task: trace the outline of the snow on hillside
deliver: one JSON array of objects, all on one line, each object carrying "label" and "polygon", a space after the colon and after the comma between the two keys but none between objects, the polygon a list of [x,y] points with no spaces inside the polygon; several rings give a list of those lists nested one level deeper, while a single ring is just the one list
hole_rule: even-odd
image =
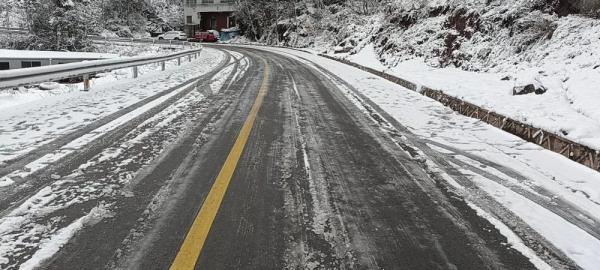
[{"label": "snow on hillside", "polygon": [[401,62],[391,69],[376,60],[377,55],[372,45],[367,45],[356,55],[345,55],[351,61],[390,73],[428,87],[442,90],[446,93],[520,121],[536,126],[584,144],[600,149],[600,122],[598,102],[600,101],[600,72],[596,70],[580,70],[580,74],[573,71],[568,74],[574,78],[562,83],[561,79],[563,74],[541,75],[533,68],[520,73],[515,71],[513,76],[535,77],[541,80],[549,89],[543,96],[534,94],[513,96],[512,91],[516,81],[510,80],[502,80],[507,73],[482,73],[466,71],[454,67],[436,68],[427,65],[422,57]]},{"label": "snow on hillside", "polygon": [[[80,8],[85,10],[84,14],[73,14],[74,18],[86,17],[81,21],[91,23],[86,30],[96,34],[108,31],[116,35],[129,37],[132,36],[139,37],[149,35],[149,32],[161,32],[167,30],[183,28],[183,0],[146,0],[137,2],[117,0],[89,1],[79,1],[69,1],[69,4],[75,9]],[[32,23],[27,21],[26,5],[33,9],[36,6],[31,3],[39,2],[47,4],[53,1],[47,0],[39,1],[9,0],[2,0],[0,3],[0,27],[27,28]],[[43,11],[34,10],[28,11],[32,14]]]},{"label": "snow on hillside", "polygon": [[[282,43],[309,48],[389,72],[422,85],[431,87],[500,113],[596,148],[600,149],[600,90],[600,20],[580,15],[557,16],[556,6],[542,0],[396,0],[371,15],[358,15],[348,9],[331,9],[324,11],[320,19],[305,14],[298,18],[303,26],[289,30]],[[541,95],[531,94],[519,96],[512,96],[514,86],[524,86],[530,84],[547,92]]]}]

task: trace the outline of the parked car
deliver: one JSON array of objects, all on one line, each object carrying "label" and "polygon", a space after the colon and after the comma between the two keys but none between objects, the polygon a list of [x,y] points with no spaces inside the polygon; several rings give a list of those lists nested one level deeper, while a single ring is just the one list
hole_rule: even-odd
[{"label": "parked car", "polygon": [[192,40],[194,41],[203,42],[214,42],[218,41],[218,37],[213,34],[214,33],[206,32],[197,32],[195,36],[194,36]]},{"label": "parked car", "polygon": [[207,30],[207,32],[213,34],[219,41],[220,39],[220,32],[216,30]]},{"label": "parked car", "polygon": [[185,32],[179,31],[170,31],[168,32],[167,32],[158,36],[158,39],[161,40],[186,40],[187,38],[187,34],[186,36]]}]

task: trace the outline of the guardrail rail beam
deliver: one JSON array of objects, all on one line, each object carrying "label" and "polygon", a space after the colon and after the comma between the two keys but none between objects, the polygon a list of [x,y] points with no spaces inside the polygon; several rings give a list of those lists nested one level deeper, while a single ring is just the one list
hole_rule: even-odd
[{"label": "guardrail rail beam", "polygon": [[142,56],[120,59],[107,59],[57,65],[37,67],[26,69],[19,69],[0,71],[0,89],[11,88],[45,82],[76,78],[83,78],[84,84],[84,91],[89,91],[91,82],[91,75],[120,69],[133,68],[133,75],[136,79],[139,75],[139,67],[145,65],[156,64],[160,63],[162,72],[166,69],[166,61],[177,59],[179,65],[181,65],[181,58],[187,56],[191,61],[191,56],[199,54],[202,50],[201,46],[200,48],[187,50],[166,55],[156,56]]}]

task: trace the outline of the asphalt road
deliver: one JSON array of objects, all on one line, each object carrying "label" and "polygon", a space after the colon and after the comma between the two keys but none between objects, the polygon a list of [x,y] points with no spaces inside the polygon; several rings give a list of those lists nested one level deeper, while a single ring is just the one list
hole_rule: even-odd
[{"label": "asphalt road", "polygon": [[[146,127],[151,134],[140,144],[108,159],[92,164],[63,186],[65,199],[96,183],[114,186],[114,193],[90,193],[86,203],[71,205],[55,215],[67,217],[63,222],[68,223],[102,204],[112,209],[109,216],[90,222],[54,255],[43,263],[43,269],[185,269],[190,266],[200,269],[535,269],[527,258],[507,244],[507,239],[442,182],[433,177],[370,116],[359,109],[342,94],[335,76],[283,55],[249,48],[219,47],[229,54],[218,70],[198,78],[198,86],[170,99],[159,108],[140,116],[88,146],[82,151],[36,175],[40,179],[53,175],[68,175],[104,149],[125,144],[132,139],[131,133],[166,107],[179,103],[194,92],[202,93],[206,98],[187,101],[186,113],[161,128]],[[0,201],[1,211],[5,211],[48,184],[38,181],[4,195]],[[212,78],[228,68],[234,70],[227,75],[220,91],[208,91]],[[30,249],[3,265],[8,269],[17,269],[36,249]],[[42,148],[48,151],[77,134],[72,134]]]}]

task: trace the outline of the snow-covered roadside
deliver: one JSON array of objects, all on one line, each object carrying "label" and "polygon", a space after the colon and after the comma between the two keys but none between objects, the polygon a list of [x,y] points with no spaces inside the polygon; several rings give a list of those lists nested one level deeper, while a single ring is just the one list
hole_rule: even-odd
[{"label": "snow-covered roadside", "polygon": [[[204,81],[201,87],[197,87],[194,91],[188,92],[159,112],[138,124],[130,131],[81,165],[37,192],[24,202],[8,212],[0,220],[0,269],[36,269],[81,231],[105,218],[113,218],[118,208],[118,199],[134,196],[134,186],[138,185],[141,177],[155,166],[154,161],[175,145],[181,134],[189,132],[190,123],[195,123],[208,104],[204,102],[209,89],[205,89],[209,83]],[[169,188],[161,190],[148,206],[142,217],[137,220],[139,226],[145,226],[145,222],[165,197],[162,193],[167,192]],[[131,230],[127,240],[122,243],[127,245],[140,236],[139,227]],[[109,128],[131,119],[127,114],[104,127]],[[82,137],[89,138],[108,131],[103,127],[98,130]],[[112,173],[100,176],[93,173],[104,169]],[[243,64],[237,68],[241,77],[247,69]],[[209,81],[217,81],[223,76],[218,72]],[[132,116],[143,112],[143,106],[131,112]],[[244,57],[237,60],[247,63],[248,58]],[[77,147],[65,147],[67,151]],[[232,61],[229,66],[235,66]]]},{"label": "snow-covered roadside", "polygon": [[[162,132],[166,134],[177,135],[176,131],[169,129],[173,125],[177,126],[175,119],[185,114],[191,105],[204,99],[204,95],[197,91],[193,91],[184,96],[181,102],[172,104],[159,113],[141,123],[124,137],[124,143],[117,142],[111,147],[105,149],[69,174],[54,182],[39,191],[22,204],[8,213],[0,219],[0,267],[27,269],[36,269],[46,259],[50,258],[78,232],[96,221],[112,216],[112,202],[118,196],[128,196],[131,191],[126,188],[131,182],[140,166],[147,164],[174,138],[162,138],[161,142],[154,146],[151,138],[153,134]],[[83,176],[85,170],[96,167],[101,167],[109,163],[114,174],[100,179],[87,179]],[[72,220],[73,216],[57,214],[71,207],[81,206],[94,201],[99,202],[99,206],[92,208],[82,216]],[[119,155],[141,145],[152,146],[152,150],[134,159],[125,159]],[[27,259],[20,267],[15,260],[23,258]],[[27,255],[26,251],[35,252]]]},{"label": "snow-covered roadside", "polygon": [[51,164],[67,156],[80,149],[84,146],[140,115],[161,103],[193,86],[196,82],[191,83],[179,88],[144,105],[94,130],[88,134],[82,136],[69,143],[52,153],[46,155],[26,165],[21,169],[13,172],[1,178],[0,179],[0,187],[7,186],[14,183],[14,177],[25,178],[46,167],[46,164]]},{"label": "snow-covered roadside", "polygon": [[[0,89],[0,110],[7,108],[16,106],[53,96],[62,95],[74,91],[80,91],[84,88],[83,83],[78,83],[74,84],[57,84],[53,85],[52,89],[43,89],[40,84],[29,87],[20,87],[17,89]],[[92,55],[107,57],[113,57],[152,56],[168,54],[173,52],[173,50],[161,48],[160,46],[149,44],[135,44],[137,46],[112,44],[99,44],[95,46],[98,53]],[[91,81],[96,85],[102,83],[108,83],[113,80],[118,80],[131,76],[131,69],[123,69],[96,75],[99,77]],[[142,74],[159,70],[158,65],[147,65],[139,67],[139,70]],[[62,52],[38,52],[34,54],[45,54],[49,55],[58,54]],[[166,67],[171,68],[175,66],[176,61],[169,61]],[[24,51],[29,55],[34,55],[29,51]],[[72,54],[77,56],[77,53]]]},{"label": "snow-covered roadside", "polygon": [[142,69],[140,75],[137,79],[131,78],[131,70],[122,70],[94,80],[91,92],[71,91],[53,96],[46,96],[42,99],[25,103],[15,106],[0,108],[0,163],[23,154],[57,137],[91,123],[118,110],[185,82],[191,78],[207,73],[222,61],[224,54],[218,50],[206,49],[201,54],[200,58],[189,63],[185,60],[180,68],[175,61],[168,62],[167,71],[161,72],[159,66],[149,65]]},{"label": "snow-covered roadside", "polygon": [[143,41],[110,41],[94,41],[95,51],[100,52],[117,54],[121,56],[138,56],[162,54],[169,53],[174,51],[190,49],[196,46],[198,44],[186,43],[188,44],[154,43],[146,43]]},{"label": "snow-covered roadside", "polygon": [[[519,121],[564,137],[572,141],[600,150],[600,49],[600,19],[578,15],[557,16],[554,7],[557,2],[564,4],[570,1],[524,1],[520,0],[462,1],[439,0],[435,1],[407,0],[390,1],[385,9],[370,16],[342,16],[343,11],[326,15],[318,25],[327,25],[320,32],[300,38],[298,45],[323,53],[391,74],[419,85],[426,86]],[[534,86],[545,94],[511,95],[514,88],[520,89],[525,86]],[[311,29],[316,27],[309,24],[306,28]],[[299,15],[300,21],[308,19]]]},{"label": "snow-covered roadside", "polygon": [[117,43],[105,42],[107,43],[95,43],[94,47],[96,52],[103,53],[115,54],[121,57],[143,56],[147,56],[165,54],[172,52],[172,50],[166,50],[158,45],[138,43],[129,44]]},{"label": "snow-covered roadside", "polygon": [[11,107],[15,107],[26,103],[43,99],[49,97],[66,94],[74,91],[78,91],[80,86],[76,84],[68,85],[63,84],[59,84],[57,88],[49,90],[43,90],[38,87],[28,88],[10,89],[0,90],[0,110],[7,109]]},{"label": "snow-covered roadside", "polygon": [[[523,141],[509,134],[476,120],[457,114],[440,104],[419,94],[355,68],[310,54],[286,49],[269,48],[269,50],[302,57],[314,62],[354,86],[359,91],[410,130],[414,139],[432,145],[430,150],[439,155],[444,155],[474,183],[491,197],[503,205],[558,248],[584,269],[593,269],[600,264],[598,253],[600,249],[600,240],[581,228],[582,224],[580,218],[588,222],[597,228],[600,223],[600,174],[590,169],[540,147]],[[461,186],[459,181],[448,181],[464,193],[465,197],[475,196],[468,187]],[[567,217],[554,210],[567,207],[576,218]],[[502,220],[502,216],[495,219]]]},{"label": "snow-covered roadside", "polygon": [[[373,44],[368,44],[356,54],[336,54],[331,56],[343,58],[352,62],[394,75],[420,85],[432,88],[511,118],[554,133],[596,149],[600,149],[600,106],[600,69],[594,63],[593,54],[600,55],[600,47],[592,48],[593,52],[579,55],[562,64],[568,56],[545,62],[540,67],[515,67],[515,71],[505,71],[484,73],[466,71],[453,67],[435,68],[428,65],[422,57],[397,63],[391,68],[385,66],[379,61]],[[547,88],[547,92],[541,95],[531,94],[513,96],[512,91],[515,86],[521,86],[530,83]]]}]

